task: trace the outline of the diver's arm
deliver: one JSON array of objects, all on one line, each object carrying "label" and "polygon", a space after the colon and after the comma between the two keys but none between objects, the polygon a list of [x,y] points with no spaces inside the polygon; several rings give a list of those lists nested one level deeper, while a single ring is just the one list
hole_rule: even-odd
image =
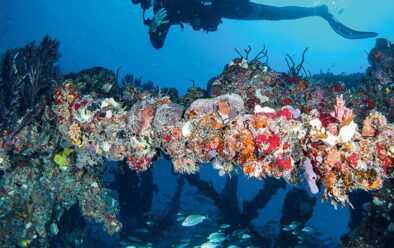
[{"label": "diver's arm", "polygon": [[168,24],[169,22],[169,20],[165,20],[163,19],[167,18],[167,10],[163,8],[162,8],[158,10],[156,14],[155,14],[150,22],[150,32],[156,32],[159,26],[164,24]]},{"label": "diver's arm", "polygon": [[152,45],[155,49],[161,49],[163,46],[167,35],[170,27],[172,25],[168,24],[163,24],[165,25],[162,25],[154,32],[149,31],[150,41]]},{"label": "diver's arm", "polygon": [[144,20],[145,25],[149,26],[149,31],[150,41],[152,45],[155,49],[159,49],[163,47],[164,43],[170,27],[171,25],[169,21],[170,20],[163,20],[167,18],[167,12],[164,8],[160,8],[155,14],[152,19],[148,19]]},{"label": "diver's arm", "polygon": [[372,32],[362,32],[354,30],[342,24],[330,14],[326,5],[322,5],[317,7],[300,7],[294,6],[278,7],[250,2],[249,0],[219,0],[221,3],[219,7],[222,17],[231,19],[246,20],[272,20],[274,21],[296,19],[313,16],[318,16],[324,18],[330,25],[335,32],[344,37],[350,39],[354,39],[369,38],[377,36],[379,34]]}]

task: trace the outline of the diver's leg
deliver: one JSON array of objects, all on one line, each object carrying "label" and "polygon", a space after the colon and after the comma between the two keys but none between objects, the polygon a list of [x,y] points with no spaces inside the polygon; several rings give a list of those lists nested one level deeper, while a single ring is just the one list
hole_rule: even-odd
[{"label": "diver's leg", "polygon": [[322,16],[329,24],[334,31],[338,34],[345,38],[352,39],[357,39],[370,38],[378,36],[378,33],[374,32],[367,32],[357,31],[350,28],[344,25],[337,20],[332,14],[329,14],[325,16]]},{"label": "diver's leg", "polygon": [[243,20],[285,20],[296,19],[313,16],[318,16],[324,18],[335,32],[344,37],[350,39],[358,39],[376,37],[378,34],[374,32],[362,32],[354,30],[340,23],[333,15],[328,12],[328,8],[325,4],[317,7],[299,7],[295,6],[279,7],[255,3],[253,3],[248,0],[219,0],[220,4],[219,11],[224,18]]},{"label": "diver's leg", "polygon": [[296,19],[313,16],[321,16],[328,13],[328,9],[325,5],[317,7],[302,7],[294,6],[278,7],[250,2],[247,0],[239,0],[237,1],[231,0],[227,1],[218,1],[221,2],[219,9],[221,13],[224,18],[244,20],[285,20]]}]

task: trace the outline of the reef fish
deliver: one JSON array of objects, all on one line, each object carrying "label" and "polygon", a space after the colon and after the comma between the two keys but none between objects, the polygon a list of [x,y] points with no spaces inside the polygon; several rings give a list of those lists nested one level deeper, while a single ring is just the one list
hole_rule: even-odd
[{"label": "reef fish", "polygon": [[207,216],[200,215],[198,214],[193,214],[195,215],[190,215],[186,217],[184,221],[182,222],[182,226],[191,227],[189,226],[194,226],[198,224],[203,222],[204,220],[209,219]]},{"label": "reef fish", "polygon": [[200,247],[201,248],[216,248],[221,247],[220,245],[210,242],[205,242],[207,243],[203,243]]},{"label": "reef fish", "polygon": [[242,233],[241,239],[248,239],[252,237],[252,236],[246,233],[244,233],[243,235]]},{"label": "reef fish", "polygon": [[305,226],[305,227],[301,229],[301,231],[307,234],[309,234],[315,232],[315,229],[313,227]]},{"label": "reef fish", "polygon": [[188,242],[181,242],[183,243],[179,243],[172,246],[175,248],[184,248],[188,246],[189,246],[190,243]]},{"label": "reef fish", "polygon": [[291,222],[291,224],[283,227],[282,230],[287,231],[291,231],[295,229],[303,223],[300,222],[295,221]]},{"label": "reef fish", "polygon": [[218,232],[213,232],[215,233],[211,233],[208,237],[208,239],[213,239],[218,237],[222,237],[222,234]]},{"label": "reef fish", "polygon": [[220,227],[220,229],[226,229],[230,227],[232,225],[226,224],[222,224]]},{"label": "reef fish", "polygon": [[184,216],[181,216],[177,217],[176,221],[180,221],[179,222],[184,220],[186,218]]}]

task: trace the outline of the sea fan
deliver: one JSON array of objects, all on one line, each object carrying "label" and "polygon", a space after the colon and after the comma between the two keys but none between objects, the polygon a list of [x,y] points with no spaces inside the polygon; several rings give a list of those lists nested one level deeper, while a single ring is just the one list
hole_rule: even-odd
[{"label": "sea fan", "polygon": [[46,96],[46,92],[51,92],[47,89],[57,84],[55,80],[60,77],[60,70],[55,64],[60,57],[59,49],[60,41],[50,38],[47,34],[37,47],[34,41],[22,48],[20,48],[6,51],[3,57],[1,72],[0,87],[0,103],[2,107],[0,111],[0,129],[13,127],[18,120],[22,119],[22,124],[26,125],[30,119],[34,117],[42,101]]}]

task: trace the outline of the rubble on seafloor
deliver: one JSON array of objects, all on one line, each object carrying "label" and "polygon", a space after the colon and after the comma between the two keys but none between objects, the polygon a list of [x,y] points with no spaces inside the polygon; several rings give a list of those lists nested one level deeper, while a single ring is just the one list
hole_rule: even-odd
[{"label": "rubble on seafloor", "polygon": [[[374,191],[381,188],[384,182],[393,177],[394,143],[394,132],[392,106],[393,57],[394,47],[378,39],[377,46],[370,54],[371,65],[361,85],[353,91],[348,90],[343,83],[313,84],[310,79],[298,75],[302,65],[297,70],[289,68],[290,73],[277,73],[267,65],[256,60],[249,61],[245,58],[234,59],[225,68],[222,74],[209,81],[207,91],[197,87],[190,88],[185,96],[180,97],[171,90],[143,89],[136,84],[118,85],[114,72],[99,67],[70,75],[58,84],[53,84],[50,90],[39,95],[41,105],[25,115],[13,115],[12,109],[3,111],[1,117],[16,116],[22,118],[13,125],[9,122],[2,126],[0,141],[0,168],[4,173],[1,178],[0,219],[0,243],[5,244],[39,244],[44,246],[47,238],[56,234],[56,224],[65,210],[78,203],[86,219],[102,222],[105,229],[109,234],[118,233],[123,225],[117,220],[117,202],[108,189],[101,185],[100,180],[104,172],[106,162],[126,160],[131,169],[139,172],[149,169],[160,151],[171,157],[175,172],[183,173],[196,173],[202,163],[210,162],[220,175],[228,174],[240,168],[247,176],[262,179],[266,177],[282,178],[294,186],[306,180],[313,194],[323,189],[323,199],[330,199],[333,206],[350,204],[347,193],[356,190]],[[7,79],[2,73],[2,82]],[[4,102],[4,93],[0,98]],[[386,104],[381,104],[382,98]]]}]

